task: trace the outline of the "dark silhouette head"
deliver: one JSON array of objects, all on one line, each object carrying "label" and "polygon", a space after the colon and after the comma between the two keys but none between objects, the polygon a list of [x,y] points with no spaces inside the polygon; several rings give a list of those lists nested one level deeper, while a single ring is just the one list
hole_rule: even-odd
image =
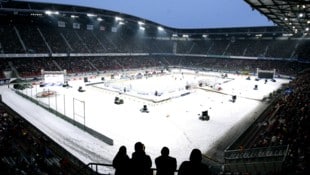
[{"label": "dark silhouette head", "polygon": [[196,163],[200,163],[202,159],[202,154],[200,150],[198,149],[193,149],[190,155],[190,161]]},{"label": "dark silhouette head", "polygon": [[136,142],[134,147],[136,152],[139,152],[144,151],[144,146],[141,142],[137,142],[137,144]]},{"label": "dark silhouette head", "polygon": [[125,146],[121,146],[119,149],[119,153],[122,154],[126,154],[127,151]]},{"label": "dark silhouette head", "polygon": [[169,154],[169,149],[167,147],[163,147],[161,151],[161,155],[164,156],[168,156]]}]

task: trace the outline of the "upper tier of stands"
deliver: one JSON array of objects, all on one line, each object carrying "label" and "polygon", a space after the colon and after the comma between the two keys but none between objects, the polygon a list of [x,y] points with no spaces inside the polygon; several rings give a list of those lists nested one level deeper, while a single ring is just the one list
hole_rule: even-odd
[{"label": "upper tier of stands", "polygon": [[108,27],[103,30],[98,29],[98,26],[94,25],[92,29],[86,28],[87,24],[77,21],[80,25],[79,28],[72,28],[72,22],[65,21],[65,27],[59,27],[57,21],[46,17],[38,17],[4,16],[0,18],[0,54],[31,53],[45,53],[49,54],[62,53],[134,53],[150,53],[173,54],[198,54],[221,57],[237,56],[248,57],[297,59],[304,59],[309,60],[309,41],[307,38],[269,37],[259,37],[255,36],[239,37],[227,35],[214,37],[200,38],[181,38],[183,37],[173,38],[169,34],[161,36],[151,36],[142,34],[130,25],[125,25],[121,26],[115,31]]}]

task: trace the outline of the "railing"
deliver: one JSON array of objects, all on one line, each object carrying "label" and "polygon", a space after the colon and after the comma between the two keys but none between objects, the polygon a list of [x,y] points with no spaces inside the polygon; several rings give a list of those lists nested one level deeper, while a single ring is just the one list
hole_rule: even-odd
[{"label": "railing", "polygon": [[266,160],[266,158],[271,158],[281,160],[283,161],[287,154],[289,146],[287,145],[283,146],[267,147],[261,148],[257,148],[241,150],[226,150],[224,154],[225,160],[227,162],[231,161],[229,160],[233,160],[235,161],[241,159],[243,159],[243,162],[246,158],[248,160],[252,159],[256,159],[257,160],[261,158],[265,158],[263,159]]},{"label": "railing", "polygon": [[[79,171],[84,171],[86,169],[91,169],[93,170],[95,175],[114,175],[115,171],[115,169],[114,169],[112,164],[98,163],[89,163],[85,166],[87,167],[80,168],[82,169]],[[157,175],[156,174],[157,169],[155,168],[151,168],[151,169],[153,173],[153,175]],[[177,175],[177,171],[178,173],[177,169],[174,174]]]},{"label": "railing", "polygon": [[234,163],[226,164],[224,165],[225,169],[225,172],[236,172],[240,173],[257,174],[270,174],[274,173],[281,174],[282,170],[283,162],[279,161],[273,161],[271,162],[264,162],[256,163],[258,162],[249,163],[251,162],[243,163]]},{"label": "railing", "polygon": [[262,173],[273,172],[277,172],[281,171],[283,163],[285,160],[288,153],[289,148],[289,145],[281,146],[269,147],[259,148],[240,150],[226,150],[224,155],[225,161],[224,167],[226,171],[245,172],[252,173],[258,173],[258,172]]},{"label": "railing", "polygon": [[87,163],[87,168],[93,169],[92,170],[96,173],[94,174],[110,175],[114,174],[115,173],[115,169],[114,169],[112,164],[95,163],[94,163],[89,163],[88,165]]}]

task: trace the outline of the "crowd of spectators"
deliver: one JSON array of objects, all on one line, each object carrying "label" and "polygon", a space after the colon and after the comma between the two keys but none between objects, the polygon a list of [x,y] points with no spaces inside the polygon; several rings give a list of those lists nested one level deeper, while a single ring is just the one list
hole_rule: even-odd
[{"label": "crowd of spectators", "polygon": [[277,58],[277,57],[282,58],[289,58],[293,56],[296,44],[298,43],[298,40],[274,40],[273,42],[269,43],[268,48],[268,49],[265,55],[266,57]]},{"label": "crowd of spectators", "polygon": [[224,39],[222,40],[217,40],[211,41],[212,43],[209,49],[208,48],[208,53],[206,54],[213,55],[224,55],[226,50],[229,46],[230,42],[230,40]]},{"label": "crowd of spectators", "polygon": [[25,49],[23,48],[21,43],[20,40],[19,40],[13,25],[0,25],[0,41],[3,53],[25,53]]},{"label": "crowd of spectators", "polygon": [[46,27],[40,27],[40,30],[45,38],[46,41],[49,47],[51,48],[53,54],[54,53],[70,53],[71,51],[71,50],[68,45],[64,40],[61,34],[57,29]]},{"label": "crowd of spectators", "polygon": [[55,59],[55,62],[60,66],[61,70],[67,70],[68,73],[82,73],[93,72],[97,70],[92,66],[94,65],[89,62],[89,58],[73,58],[69,57],[71,58],[61,59]]},{"label": "crowd of spectators", "polygon": [[[66,43],[73,49],[71,52],[76,53],[90,53],[90,52],[89,48],[93,48],[94,46],[92,45],[88,46],[77,32],[76,30],[64,29],[59,29],[59,31],[64,37],[62,38],[66,41],[63,42]],[[92,44],[95,42],[91,42]],[[91,39],[90,37],[89,39]]]},{"label": "crowd of spectators", "polygon": [[64,150],[58,146],[42,133],[24,120],[14,112],[10,110],[0,101],[0,174],[4,174],[8,175],[12,174],[29,175],[39,174],[42,175],[57,175],[84,174],[78,171],[81,167],[82,163],[79,164],[72,160],[72,156],[67,156]]},{"label": "crowd of spectators", "polygon": [[102,41],[98,39],[94,33],[89,30],[78,30],[77,33],[81,38],[82,42],[83,40],[87,46],[91,46],[89,47],[88,47],[91,53],[105,53],[106,51],[105,47],[102,42]]},{"label": "crowd of spectators", "polygon": [[280,90],[276,96],[276,100],[266,114],[262,115],[263,119],[252,126],[258,128],[258,132],[254,129],[255,132],[250,132],[251,130],[245,135],[243,137],[248,138],[245,140],[241,138],[241,142],[234,143],[233,145],[238,146],[239,144],[239,148],[233,147],[229,149],[235,149],[246,150],[251,149],[255,150],[269,148],[272,150],[284,146],[288,146],[288,151],[283,163],[281,171],[281,174],[309,174],[309,154],[310,156],[309,147],[310,149],[309,140],[309,131],[310,95],[309,96],[310,88],[310,73],[309,69],[301,73],[281,90]]},{"label": "crowd of spectators", "polygon": [[265,54],[266,50],[266,46],[268,46],[271,41],[269,40],[255,39],[257,40],[253,39],[248,41],[248,46],[245,51],[244,56],[263,57]]},{"label": "crowd of spectators", "polygon": [[52,71],[58,71],[58,70],[57,66],[53,63],[52,59],[48,58],[41,58],[37,57],[39,58],[31,58],[13,59],[8,59],[6,65],[10,65],[9,64],[8,62],[12,62],[12,63],[14,67],[17,71],[20,76],[25,78],[28,77],[33,77],[40,76],[41,74],[41,69]]},{"label": "crowd of spectators", "polygon": [[302,174],[308,172],[309,174],[309,157],[310,153],[309,150],[310,146],[309,131],[310,95],[309,96],[310,89],[310,71],[299,76],[287,86],[282,96],[277,103],[275,107],[276,112],[271,120],[267,120],[264,126],[262,131],[260,132],[259,137],[253,147],[264,147],[284,145],[289,145],[289,151],[285,167],[287,171],[295,171],[294,173]]},{"label": "crowd of spectators", "polygon": [[227,71],[235,73],[256,73],[258,67],[259,68],[265,70],[271,70],[276,69],[276,74],[279,75],[279,74],[293,76],[305,68],[309,67],[309,64],[302,63],[298,62],[284,61],[258,60],[230,59],[225,59],[198,57],[192,57],[172,56],[168,57],[158,56],[112,56],[114,57],[107,56],[105,57],[69,57],[61,58],[20,58],[4,59],[0,61],[4,63],[0,67],[2,73],[4,70],[11,69],[8,62],[12,62],[13,67],[15,68],[21,77],[33,77],[40,76],[41,69],[52,71],[57,71],[66,70],[70,74],[80,73],[99,72],[114,70],[121,70],[138,68],[159,67],[177,66],[184,67],[192,67],[217,71]]},{"label": "crowd of spectators", "polygon": [[49,53],[49,51],[46,44],[43,39],[38,28],[30,25],[26,27],[22,26],[16,26],[16,29],[23,40],[22,40],[26,48],[26,52],[29,53]]},{"label": "crowd of spectators", "polygon": [[295,57],[299,59],[302,59],[304,61],[309,61],[310,49],[309,50],[310,46],[310,43],[306,41],[301,41],[296,49],[296,52]]},{"label": "crowd of spectators", "polygon": [[243,56],[256,57],[279,58],[299,58],[309,60],[309,41],[305,40],[291,39],[261,38],[253,38],[224,37],[226,36],[196,40],[185,39],[179,40],[155,38],[153,37],[142,37],[134,33],[132,29],[112,31],[78,28],[74,28],[68,26],[62,27],[54,26],[38,20],[34,23],[30,20],[28,26],[12,23],[0,25],[0,53],[7,53],[66,53],[64,54],[73,53],[158,53],[173,54],[177,53],[182,54],[198,54],[224,56]]},{"label": "crowd of spectators", "polygon": [[239,40],[236,42],[235,40],[231,40],[231,42],[229,46],[225,52],[225,55],[229,56],[236,55],[242,56],[246,55],[247,48],[251,47],[250,43],[252,43],[248,40]]}]

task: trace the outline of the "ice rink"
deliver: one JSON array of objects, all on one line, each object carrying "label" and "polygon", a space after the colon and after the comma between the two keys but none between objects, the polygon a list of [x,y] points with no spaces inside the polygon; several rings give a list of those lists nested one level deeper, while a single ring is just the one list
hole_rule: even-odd
[{"label": "ice rink", "polygon": [[[282,83],[289,83],[287,79],[275,79],[276,83],[269,80],[267,84],[263,79],[258,81],[252,75],[251,80],[246,80],[247,76],[228,74],[228,78],[221,78],[219,74],[212,75],[188,74],[181,74],[177,72],[159,76],[144,78],[138,80],[118,79],[112,81],[108,79],[101,83],[100,77],[89,79],[90,83],[100,82],[94,85],[86,85],[82,79],[69,81],[70,87],[55,86],[41,87],[37,84],[30,89],[26,89],[21,92],[37,100],[42,104],[48,107],[53,108],[74,120],[112,139],[114,144],[110,145],[103,142],[73,125],[56,116],[39,106],[15,93],[12,89],[2,85],[0,91],[4,102],[66,149],[85,163],[95,162],[100,163],[110,163],[121,145],[126,145],[130,158],[136,141],[144,142],[146,149],[146,153],[150,155],[153,161],[153,167],[155,167],[154,159],[160,155],[160,151],[163,146],[169,147],[171,156],[176,157],[179,165],[182,161],[187,160],[192,149],[199,148],[206,155],[212,157],[216,149],[224,139],[234,139],[251,124],[268,104],[263,98],[268,97],[270,93],[281,87]],[[37,93],[49,90],[58,94],[45,98],[36,98]],[[203,111],[208,111],[211,120],[205,121],[198,119]],[[114,104],[115,97],[123,98],[124,104]],[[196,86],[199,81],[207,82],[209,86]],[[143,105],[147,105],[148,112],[141,112]],[[78,87],[82,87],[85,92],[78,92]],[[233,94],[238,98],[232,103]],[[161,96],[154,96],[156,90]],[[185,85],[192,85],[186,90]],[[124,87],[127,88],[124,94]],[[257,85],[257,90],[253,89]]]}]

